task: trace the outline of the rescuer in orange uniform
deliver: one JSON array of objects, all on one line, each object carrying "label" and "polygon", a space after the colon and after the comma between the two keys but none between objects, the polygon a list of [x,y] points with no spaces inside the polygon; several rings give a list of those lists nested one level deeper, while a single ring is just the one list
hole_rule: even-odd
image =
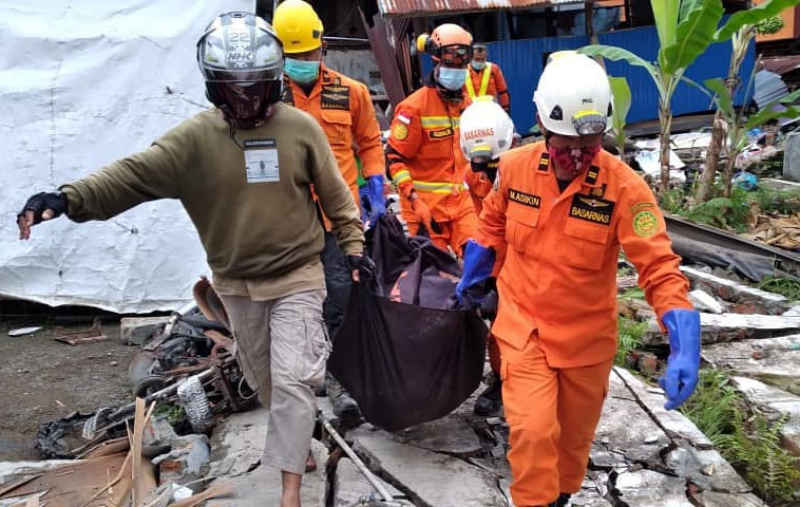
[{"label": "rescuer in orange uniform", "polygon": [[465,241],[474,237],[477,227],[477,216],[465,183],[473,177],[459,144],[459,117],[469,102],[464,98],[463,87],[471,54],[472,36],[460,26],[453,24],[443,24],[436,28],[429,37],[421,36],[418,41],[418,50],[431,53],[436,64],[425,85],[398,104],[393,119],[387,149],[389,171],[401,197],[402,214],[411,235],[416,235],[423,224],[434,244],[445,251],[449,247],[460,257]]},{"label": "rescuer in orange uniform", "polygon": [[506,111],[510,116],[510,96],[505,78],[498,64],[488,61],[488,50],[486,44],[475,43],[473,46],[473,56],[469,68],[469,76],[465,84],[465,88],[469,97],[474,100],[476,97],[489,95],[494,98]]},{"label": "rescuer in orange uniform", "polygon": [[[356,150],[362,162],[362,174],[366,182],[365,199],[366,221],[374,224],[385,211],[384,185],[385,161],[377,120],[368,89],[364,84],[326,67],[322,60],[324,52],[322,22],[310,4],[302,0],[286,0],[277,6],[273,18],[273,26],[282,43],[285,55],[284,71],[285,75],[283,101],[305,111],[315,118],[325,133],[334,154],[339,169],[357,204],[361,202],[358,185],[358,168],[356,160]],[[330,336],[334,335],[343,320],[351,283],[345,275],[348,269],[347,260],[332,234],[328,231],[322,256],[328,296],[324,305],[324,316]],[[361,416],[357,403],[329,373],[325,380],[326,390],[333,404],[334,413],[343,419],[358,420]]]},{"label": "rescuer in orange uniform", "polygon": [[311,5],[303,0],[284,0],[276,9],[273,19],[273,25],[284,46],[286,56],[284,70],[286,78],[283,101],[311,114],[322,127],[328,139],[343,177],[350,188],[356,203],[360,203],[357,179],[358,171],[355,156],[357,151],[362,163],[362,175],[367,180],[369,205],[368,221],[374,223],[385,211],[384,186],[385,160],[380,135],[380,131],[368,89],[364,84],[329,68],[322,62],[324,47],[322,40],[323,24]]},{"label": "rescuer in orange uniform", "polygon": [[483,283],[495,270],[498,274],[499,307],[492,329],[500,348],[503,403],[510,429],[508,457],[513,477],[511,492],[515,506],[567,505],[569,494],[579,491],[586,470],[590,448],[608,388],[608,378],[617,344],[616,271],[620,247],[637,268],[640,286],[669,336],[671,351],[661,384],[667,398],[666,409],[675,409],[691,395],[697,383],[700,353],[700,318],[687,299],[688,282],[679,270],[680,258],[673,253],[662,215],[647,184],[624,163],[599,147],[612,101],[606,74],[594,60],[571,51],[553,57],[541,76],[534,98],[546,141],[518,148],[502,155],[494,189],[485,200],[478,235],[465,249],[464,272],[456,294],[465,307],[475,306],[484,295]]}]

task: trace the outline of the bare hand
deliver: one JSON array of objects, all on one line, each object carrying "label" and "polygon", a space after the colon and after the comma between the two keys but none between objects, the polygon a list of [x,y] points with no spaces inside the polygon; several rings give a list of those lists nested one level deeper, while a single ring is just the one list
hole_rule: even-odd
[{"label": "bare hand", "polygon": [[[18,238],[21,240],[28,240],[30,237],[31,228],[34,224],[34,212],[31,210],[26,210],[23,214],[18,216],[18,221],[17,221],[20,233]],[[42,212],[42,221],[50,220],[55,217],[55,212],[51,209],[48,208]]]}]

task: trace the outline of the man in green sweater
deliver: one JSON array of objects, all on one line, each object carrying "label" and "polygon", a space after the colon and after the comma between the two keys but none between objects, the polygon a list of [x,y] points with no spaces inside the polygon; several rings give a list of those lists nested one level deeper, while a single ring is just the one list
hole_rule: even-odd
[{"label": "man in green sweater", "polygon": [[[65,214],[74,221],[105,220],[141,203],[162,198],[179,198],[197,229],[213,274],[213,283],[229,314],[237,343],[237,356],[248,383],[257,388],[262,403],[269,408],[268,435],[262,463],[281,470],[283,485],[281,507],[300,507],[299,493],[316,415],[314,388],[322,385],[330,344],[323,321],[322,304],[326,293],[320,256],[324,245],[324,230],[311,191],[312,186],[352,271],[353,279],[373,265],[362,255],[364,238],[358,208],[339,171],[325,135],[312,116],[279,102],[283,59],[281,44],[266,21],[249,13],[231,12],[215,18],[197,44],[197,57],[210,101],[218,107],[198,114],[175,127],[142,152],[117,161],[83,179],[61,186],[58,192],[40,193],[30,198],[17,218],[21,239],[29,239],[32,225]],[[265,499],[265,505],[275,505],[274,499]]]}]

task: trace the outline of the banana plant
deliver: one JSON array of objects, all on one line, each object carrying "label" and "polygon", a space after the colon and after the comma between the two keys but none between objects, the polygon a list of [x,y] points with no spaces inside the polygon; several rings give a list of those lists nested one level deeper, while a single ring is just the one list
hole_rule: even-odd
[{"label": "banana plant", "polygon": [[660,46],[656,62],[650,62],[623,48],[605,45],[588,45],[578,51],[593,56],[600,56],[615,61],[625,61],[630,64],[644,68],[652,78],[659,94],[661,190],[667,190],[669,181],[669,142],[672,119],[671,100],[677,86],[682,81],[693,83],[684,77],[687,68],[713,43],[727,41],[744,25],[754,24],[783,10],[779,5],[799,0],[771,0],[753,8],[733,14],[721,28],[718,28],[724,12],[721,0],[651,0]]},{"label": "banana plant", "polygon": [[627,115],[630,109],[632,98],[630,87],[625,77],[609,77],[609,82],[613,97],[612,120],[612,125],[615,135],[615,139],[617,143],[620,157],[624,160],[626,135],[625,134],[625,128]]},{"label": "banana plant", "polygon": [[[736,110],[733,105],[733,96],[727,83],[719,78],[705,80],[704,85],[715,93],[714,100],[717,105],[718,113],[728,125],[727,148],[727,162],[724,171],[725,196],[731,196],[731,183],[736,160],[738,156],[747,146],[747,132],[770,121],[782,118],[797,118],[800,114],[800,106],[793,105],[800,97],[800,89],[794,92],[768,103],[756,114],[748,118],[744,117],[741,110]],[[778,105],[783,106],[782,110],[773,110]]]},{"label": "banana plant", "polygon": [[[782,19],[777,16],[782,10],[800,4],[800,0],[771,0],[751,9],[738,12],[732,15],[730,22],[743,23],[736,31],[731,32],[732,27],[727,24],[719,30],[715,36],[716,40],[730,39],[732,50],[728,73],[725,85],[727,96],[733,97],[742,82],[739,78],[741,65],[746,55],[748,47],[757,33],[762,33],[761,25],[772,20],[778,20],[778,24],[782,26]],[[718,107],[713,120],[712,136],[706,155],[706,164],[695,194],[695,200],[699,203],[704,202],[711,197],[714,182],[720,159],[720,155],[726,128],[732,130],[729,120],[734,117],[725,113]],[[727,195],[730,191],[730,171],[733,166],[728,166],[725,172],[725,189]],[[712,89],[714,93],[720,94],[717,89]]]}]

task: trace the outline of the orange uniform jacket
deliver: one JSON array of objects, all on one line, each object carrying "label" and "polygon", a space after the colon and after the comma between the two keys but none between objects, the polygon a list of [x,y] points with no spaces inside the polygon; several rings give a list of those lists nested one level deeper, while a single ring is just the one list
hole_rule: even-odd
[{"label": "orange uniform jacket", "polygon": [[397,106],[391,127],[391,133],[388,140],[387,155],[390,174],[394,182],[401,190],[401,202],[405,219],[410,222],[418,222],[410,211],[410,205],[403,190],[411,184],[430,209],[433,219],[440,222],[447,222],[456,220],[466,213],[474,213],[473,206],[465,185],[470,166],[460,147],[459,126],[460,115],[470,101],[466,100],[456,104],[447,103],[441,98],[435,86],[426,85],[414,92]]},{"label": "orange uniform jacket", "polygon": [[566,368],[593,365],[609,359],[615,354],[617,335],[616,278],[619,247],[638,269],[640,286],[659,317],[672,308],[692,308],[687,298],[688,282],[678,269],[680,258],[673,253],[663,217],[653,194],[644,181],[615,156],[601,150],[584,176],[578,176],[561,194],[550,166],[544,142],[539,142],[513,150],[501,156],[498,183],[483,203],[478,240],[482,245],[493,247],[497,252],[499,308],[491,333],[518,349],[522,349],[527,341],[537,335],[551,368]]},{"label": "orange uniform jacket", "polygon": [[365,85],[328,68],[323,64],[320,70],[320,77],[307,97],[298,84],[286,79],[283,101],[311,114],[321,126],[327,137],[338,164],[339,169],[357,204],[360,202],[357,183],[358,171],[355,158],[356,151],[362,162],[364,178],[385,173],[385,161],[378,124],[368,89]]},{"label": "orange uniform jacket", "polygon": [[[486,67],[480,71],[476,71],[471,65],[468,66],[469,74],[472,84],[472,90],[474,90],[475,96],[484,95],[488,95],[496,98],[498,104],[510,113],[510,96],[505,78],[499,66],[495,63],[487,62]],[[489,72],[487,87],[485,92],[481,94],[484,77],[484,73]],[[468,96],[469,94],[469,87],[465,86]],[[469,97],[474,99],[474,95]]]}]

